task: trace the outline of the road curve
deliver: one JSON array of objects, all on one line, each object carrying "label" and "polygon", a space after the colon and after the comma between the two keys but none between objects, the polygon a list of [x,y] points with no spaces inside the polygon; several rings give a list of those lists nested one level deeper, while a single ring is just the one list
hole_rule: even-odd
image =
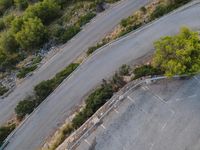
[{"label": "road curve", "polygon": [[8,150],[34,150],[41,146],[48,136],[52,134],[61,122],[69,116],[70,110],[75,106],[81,102],[83,96],[100,83],[103,78],[110,77],[122,64],[127,63],[134,63],[139,58],[153,52],[153,42],[162,36],[171,35],[176,34],[181,26],[187,26],[195,30],[200,28],[200,1],[197,3],[189,6],[174,13],[168,15],[158,20],[152,24],[150,24],[134,33],[132,33],[125,37],[119,40],[108,45],[99,51],[91,57],[76,70],[68,80],[65,80],[61,86],[55,90],[55,92],[47,98],[45,102],[34,112],[18,130],[15,134],[10,140],[10,142],[6,148]]},{"label": "road curve", "polygon": [[115,6],[100,14],[89,24],[74,38],[69,42],[65,45],[63,49],[45,64],[31,77],[25,81],[14,90],[9,96],[4,99],[0,99],[0,125],[6,122],[14,113],[14,109],[17,103],[21,100],[28,94],[33,91],[33,87],[40,82],[48,79],[54,76],[58,72],[68,65],[76,58],[82,53],[95,43],[100,40],[104,37],[106,33],[110,32],[120,21],[122,19],[131,15],[134,11],[138,10],[141,6],[145,5],[150,0],[124,0],[119,3],[114,5]]}]

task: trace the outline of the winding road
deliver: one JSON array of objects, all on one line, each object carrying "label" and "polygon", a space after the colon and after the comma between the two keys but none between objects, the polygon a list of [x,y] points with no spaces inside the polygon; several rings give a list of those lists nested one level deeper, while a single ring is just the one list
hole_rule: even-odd
[{"label": "winding road", "polygon": [[104,12],[100,14],[96,17],[87,25],[84,28],[81,32],[65,45],[64,45],[62,50],[58,53],[40,68],[32,76],[27,79],[20,85],[7,97],[3,99],[0,99],[0,125],[4,124],[7,120],[11,118],[14,113],[14,109],[18,102],[24,98],[28,95],[33,91],[33,87],[42,81],[52,78],[54,75],[63,69],[73,61],[80,55],[85,51],[87,51],[88,47],[92,46],[99,41],[119,23],[122,19],[127,17],[131,15],[135,11],[150,1],[151,0],[124,0],[119,2],[109,9]]},{"label": "winding road", "polygon": [[[135,64],[139,58],[143,57],[153,52],[153,42],[163,36],[177,34],[181,26],[187,26],[194,30],[200,30],[200,1],[198,0],[191,4],[186,7],[182,8],[175,12],[165,16],[158,20],[142,28],[135,32],[131,33],[125,37],[111,43],[100,49],[91,57],[87,60],[67,79],[52,93],[26,121],[17,131],[10,139],[9,143],[5,149],[10,150],[34,150],[40,147],[51,134],[57,129],[59,124],[63,122],[69,115],[71,110],[80,103],[82,99],[90,90],[94,88],[105,78],[112,76],[115,71],[123,64],[128,64],[130,63]],[[97,31],[101,31],[100,29]]]}]

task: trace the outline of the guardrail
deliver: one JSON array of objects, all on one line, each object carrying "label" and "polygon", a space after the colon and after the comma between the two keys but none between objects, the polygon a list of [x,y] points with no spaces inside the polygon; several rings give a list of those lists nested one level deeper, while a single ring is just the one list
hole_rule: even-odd
[{"label": "guardrail", "polygon": [[[156,81],[166,79],[168,78],[164,76],[157,76],[159,77],[148,78],[144,78],[142,81],[141,79],[139,80],[133,81],[124,86],[120,91],[113,95],[113,97],[108,101],[94,114],[78,129],[61,144],[56,150],[64,150],[62,149],[70,150],[74,150],[81,142],[83,140],[88,137],[93,130],[98,127],[99,123],[100,125],[102,121],[105,116],[106,116],[115,108],[128,96],[130,92],[132,92],[140,86],[144,84],[150,84]],[[187,77],[187,75],[182,75],[184,76],[174,76],[173,78]]]}]

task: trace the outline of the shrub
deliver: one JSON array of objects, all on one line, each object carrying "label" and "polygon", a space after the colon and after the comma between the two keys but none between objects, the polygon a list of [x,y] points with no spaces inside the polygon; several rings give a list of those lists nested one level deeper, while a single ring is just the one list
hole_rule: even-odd
[{"label": "shrub", "polygon": [[2,126],[0,128],[0,147],[2,145],[4,141],[11,132],[15,129],[15,125],[14,124],[10,124],[12,125]]},{"label": "shrub", "polygon": [[18,75],[17,73],[17,77],[21,79],[22,78],[23,78],[29,73],[33,71],[37,68],[37,65],[35,65],[28,67],[22,67],[24,68],[20,69]]},{"label": "shrub", "polygon": [[77,23],[80,27],[88,23],[90,20],[96,16],[97,15],[91,12],[90,12],[85,15],[81,17],[80,18]]},{"label": "shrub", "polygon": [[36,95],[39,99],[40,100],[44,100],[54,89],[55,88],[53,84],[52,80],[45,80],[47,81],[43,81],[36,86],[35,86],[34,90]]},{"label": "shrub", "polygon": [[159,69],[155,68],[150,65],[144,65],[142,66],[141,66],[135,69],[133,72],[135,76],[134,75],[134,79],[137,79],[141,77],[152,75],[160,75],[164,73]]},{"label": "shrub", "polygon": [[55,18],[59,16],[60,11],[60,7],[56,1],[52,0],[44,0],[41,2],[39,2],[35,4],[29,6],[26,11],[25,10],[24,17],[25,19],[30,18],[34,18],[36,17],[40,18],[43,24],[48,24],[54,20]]},{"label": "shrub", "polygon": [[27,8],[28,6],[28,0],[14,0],[15,5],[16,5],[19,10],[23,10]]},{"label": "shrub", "polygon": [[21,118],[25,117],[26,114],[29,114],[34,110],[35,106],[35,102],[32,97],[28,97],[24,100],[19,102],[15,109],[15,110],[17,117],[21,119]]},{"label": "shrub", "polygon": [[130,66],[129,66],[125,64],[121,66],[119,70],[119,75],[124,76],[129,75],[130,71]]},{"label": "shrub", "polygon": [[185,74],[192,75],[197,73],[200,72],[200,42],[199,35],[197,32],[193,32],[189,30],[190,29],[184,27],[180,30],[179,34],[178,34],[174,36],[167,36],[162,38],[154,43],[156,51],[153,60],[153,66],[159,68],[160,68],[164,71],[166,76],[183,75]]},{"label": "shrub", "polygon": [[67,77],[79,66],[79,64],[73,63],[71,64],[63,70],[55,75],[56,76],[52,79],[53,81],[54,87],[56,87]]},{"label": "shrub", "polygon": [[76,115],[72,121],[72,124],[75,129],[79,127],[90,117],[104,104],[105,104],[107,100],[111,98],[113,94],[112,86],[110,84],[104,83],[101,87],[97,89],[91,94],[90,94],[86,100],[86,105],[84,109]]},{"label": "shrub", "polygon": [[102,42],[100,43],[99,43],[95,46],[89,47],[86,53],[87,53],[88,56],[98,49],[99,48],[106,44],[106,42]]},{"label": "shrub", "polygon": [[30,18],[24,22],[20,31],[16,33],[15,38],[16,40],[24,50],[28,50],[36,48],[42,45],[46,40],[46,27],[44,26],[39,18]]},{"label": "shrub", "polygon": [[8,92],[9,89],[2,85],[0,85],[0,96],[1,96],[7,92]]},{"label": "shrub", "polygon": [[68,41],[73,37],[81,30],[80,27],[75,26],[71,26],[69,27],[65,30],[63,30],[63,32],[60,38],[59,39],[60,42],[63,43],[67,42]]}]

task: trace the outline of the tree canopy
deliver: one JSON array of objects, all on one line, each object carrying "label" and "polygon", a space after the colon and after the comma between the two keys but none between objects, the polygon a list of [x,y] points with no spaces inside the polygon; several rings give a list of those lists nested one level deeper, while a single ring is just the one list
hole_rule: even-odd
[{"label": "tree canopy", "polygon": [[59,13],[60,7],[56,1],[54,0],[44,0],[44,1],[36,3],[35,5],[30,5],[25,12],[24,16],[25,20],[27,18],[32,18],[36,17],[40,18],[43,23],[46,24],[47,24],[57,17]]},{"label": "tree canopy", "polygon": [[164,71],[166,76],[170,76],[187,74],[191,75],[192,74],[198,73],[200,70],[200,39],[198,34],[199,33],[190,31],[188,28],[185,27],[180,30],[179,34],[178,34],[174,36],[167,36],[162,38],[154,43],[156,51],[153,59],[153,63],[154,67],[156,67],[160,68]]},{"label": "tree canopy", "polygon": [[22,24],[22,29],[18,32],[16,33],[15,37],[17,42],[20,44],[21,48],[26,49],[31,49],[36,47],[40,45],[44,42],[46,34],[46,30],[45,26],[44,26],[39,18],[29,18],[28,20],[24,21],[23,26]]}]

